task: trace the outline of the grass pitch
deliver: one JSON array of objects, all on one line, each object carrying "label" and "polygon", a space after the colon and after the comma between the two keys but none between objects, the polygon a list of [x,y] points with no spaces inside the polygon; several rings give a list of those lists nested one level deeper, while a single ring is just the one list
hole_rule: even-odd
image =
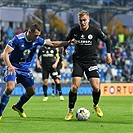
[{"label": "grass pitch", "polygon": [[12,104],[16,103],[20,97],[16,96],[12,96],[3,114],[2,120],[0,122],[0,133],[54,133],[117,133],[132,133],[133,131],[133,97],[101,97],[99,105],[103,111],[104,115],[102,118],[98,118],[92,107],[92,97],[90,96],[78,96],[77,102],[76,103],[74,111],[76,115],[76,110],[81,107],[85,107],[90,110],[91,115],[89,120],[87,121],[80,121],[76,120],[76,116],[70,121],[65,121],[64,118],[66,116],[68,108],[68,96],[65,96],[65,100],[64,101],[60,101],[58,95],[57,97],[53,97],[49,96],[49,98],[47,102],[42,102],[43,96],[35,96],[31,98],[29,102],[24,105],[24,109],[27,116],[27,118],[23,118],[19,117],[18,113],[12,110],[11,108]]}]

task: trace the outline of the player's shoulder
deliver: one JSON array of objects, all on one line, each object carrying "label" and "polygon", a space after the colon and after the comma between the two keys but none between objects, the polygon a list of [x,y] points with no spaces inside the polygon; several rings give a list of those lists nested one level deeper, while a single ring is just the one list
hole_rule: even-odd
[{"label": "player's shoulder", "polygon": [[96,35],[99,35],[97,34],[101,33],[100,27],[99,29],[98,27],[91,25],[89,25],[89,29],[87,29]]},{"label": "player's shoulder", "polygon": [[89,28],[93,30],[99,30],[99,28],[95,27],[97,26],[89,25]]},{"label": "player's shoulder", "polygon": [[43,38],[39,36],[37,40],[35,41],[37,42],[41,45],[43,45],[44,44],[46,40]]},{"label": "player's shoulder", "polygon": [[78,25],[74,25],[71,29],[72,31],[79,30],[80,30],[80,26]]},{"label": "player's shoulder", "polygon": [[25,33],[21,33],[15,36],[20,40],[24,38],[25,38]]}]

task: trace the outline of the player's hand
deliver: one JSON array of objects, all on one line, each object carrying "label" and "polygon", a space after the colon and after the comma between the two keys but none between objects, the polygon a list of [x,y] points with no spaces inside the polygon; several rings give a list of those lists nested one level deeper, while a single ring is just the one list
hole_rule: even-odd
[{"label": "player's hand", "polygon": [[73,39],[68,41],[69,44],[72,45],[76,45],[77,41],[73,38]]},{"label": "player's hand", "polygon": [[8,70],[10,75],[12,75],[16,73],[15,71],[17,68],[11,65],[12,66],[8,66]]},{"label": "player's hand", "polygon": [[57,68],[57,64],[55,62],[52,66],[52,68],[56,69]]},{"label": "player's hand", "polygon": [[37,68],[42,69],[42,67],[39,63],[39,65],[37,65]]},{"label": "player's hand", "polygon": [[109,53],[107,53],[106,62],[110,67],[112,65],[112,61],[111,54]]},{"label": "player's hand", "polygon": [[45,42],[46,40],[45,45],[45,46],[52,47],[53,45],[50,39],[46,39]]},{"label": "player's hand", "polygon": [[64,69],[62,69],[64,68],[60,69],[60,73],[64,73]]}]

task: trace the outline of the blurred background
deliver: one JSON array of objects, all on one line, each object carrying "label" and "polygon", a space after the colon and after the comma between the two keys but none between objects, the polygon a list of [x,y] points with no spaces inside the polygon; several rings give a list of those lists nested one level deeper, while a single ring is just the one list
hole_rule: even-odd
[{"label": "blurred background", "polygon": [[[113,64],[111,67],[107,66],[105,62],[106,54],[106,48],[104,43],[99,40],[97,46],[99,74],[100,74],[100,79],[102,83],[106,82],[110,83],[117,82],[133,82],[133,0],[20,0],[22,1],[14,0],[0,0],[0,83],[4,83],[3,77],[4,73],[4,68],[5,66],[3,61],[1,55],[5,46],[8,42],[13,36],[22,32],[26,31],[29,26],[33,23],[40,23],[42,30],[41,37],[48,37],[52,40],[64,40],[71,27],[78,24],[77,15],[78,11],[82,10],[86,10],[90,13],[91,21],[90,23],[103,30],[109,37],[111,41],[111,49]],[[70,52],[67,56],[63,57],[64,61],[65,69],[63,73],[61,73],[61,82],[64,84],[71,82],[72,64],[72,54],[75,48],[70,46],[66,49]],[[30,68],[35,78],[35,83],[42,83],[42,77],[40,72],[36,71],[36,56],[35,54]],[[86,78],[84,75],[82,82],[85,83],[87,82]]]}]

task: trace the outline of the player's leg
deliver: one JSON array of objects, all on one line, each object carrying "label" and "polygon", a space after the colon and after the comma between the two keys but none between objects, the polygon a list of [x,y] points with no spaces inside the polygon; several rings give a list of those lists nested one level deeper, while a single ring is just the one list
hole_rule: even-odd
[{"label": "player's leg", "polygon": [[51,77],[53,78],[55,83],[56,83],[56,89],[57,89],[59,93],[60,99],[62,102],[64,99],[64,98],[62,94],[61,85],[60,80],[58,75],[58,71],[57,73],[56,69],[52,69],[50,73]]},{"label": "player's leg", "polygon": [[60,79],[57,77],[55,77],[56,89],[58,90],[60,99],[62,101],[64,101],[64,98],[62,94],[61,86]]},{"label": "player's leg", "polygon": [[73,76],[72,80],[71,87],[69,94],[69,102],[68,106],[69,108],[67,116],[66,115],[65,120],[71,120],[73,117],[73,112],[75,104],[77,100],[77,92],[80,85],[81,79],[82,75],[83,77],[83,72],[84,72],[82,68],[79,64],[75,63],[74,62],[73,67],[72,78]]},{"label": "player's leg", "polygon": [[52,94],[50,95],[55,96],[54,92],[55,86],[54,78],[53,80],[51,77],[51,82]]},{"label": "player's leg", "polygon": [[16,73],[10,73],[8,70],[8,68],[5,73],[5,75],[4,79],[6,83],[6,87],[5,90],[1,96],[0,105],[0,120],[2,118],[2,114],[5,108],[9,101],[10,97],[11,94],[14,89],[15,85],[16,75]]},{"label": "player's leg", "polygon": [[101,117],[103,116],[103,112],[102,111],[98,105],[100,97],[100,79],[98,78],[91,78],[90,81],[91,85],[93,89],[92,95],[93,97],[93,107],[95,110],[98,116]]},{"label": "player's leg", "polygon": [[65,120],[71,120],[73,117],[73,113],[75,104],[77,100],[77,92],[80,85],[81,79],[81,77],[73,77],[72,79],[72,83],[71,88],[69,94],[69,102],[68,106],[69,108],[68,113],[65,118]]},{"label": "player's leg", "polygon": [[20,117],[24,117],[25,119],[26,115],[24,112],[23,108],[22,108],[24,104],[28,102],[31,97],[35,94],[35,88],[33,79],[33,75],[32,74],[29,76],[25,76],[19,75],[17,81],[23,85],[26,90],[27,91],[23,94],[21,96],[18,102],[12,106],[12,110],[13,109],[19,113]]},{"label": "player's leg", "polygon": [[[60,70],[61,68],[61,63],[59,62],[57,66],[56,70],[58,73],[58,77],[60,81],[61,78]],[[58,88],[56,86],[56,95],[58,95]]]},{"label": "player's leg", "polygon": [[11,94],[14,89],[15,85],[15,82],[13,81],[8,81],[6,84],[6,88],[2,95],[1,96],[0,110],[0,120],[2,118],[2,114],[5,108],[9,101],[10,97]]},{"label": "player's leg", "polygon": [[43,81],[42,86],[44,94],[44,96],[43,101],[47,101],[48,99],[47,91],[48,87],[47,85],[48,83],[48,79],[50,70],[46,69],[43,69],[42,76]]},{"label": "player's leg", "polygon": [[95,110],[98,116],[101,117],[103,116],[103,113],[98,105],[100,97],[100,80],[99,75],[97,71],[98,70],[88,71],[89,70],[88,68],[86,72],[85,70],[86,74],[86,75],[88,79],[89,80],[91,85],[93,89],[92,95],[93,99],[93,107]]},{"label": "player's leg", "polygon": [[48,87],[47,85],[48,83],[48,79],[44,79],[43,82],[42,86],[43,88],[44,96],[43,101],[47,101],[48,99],[47,91]]}]

